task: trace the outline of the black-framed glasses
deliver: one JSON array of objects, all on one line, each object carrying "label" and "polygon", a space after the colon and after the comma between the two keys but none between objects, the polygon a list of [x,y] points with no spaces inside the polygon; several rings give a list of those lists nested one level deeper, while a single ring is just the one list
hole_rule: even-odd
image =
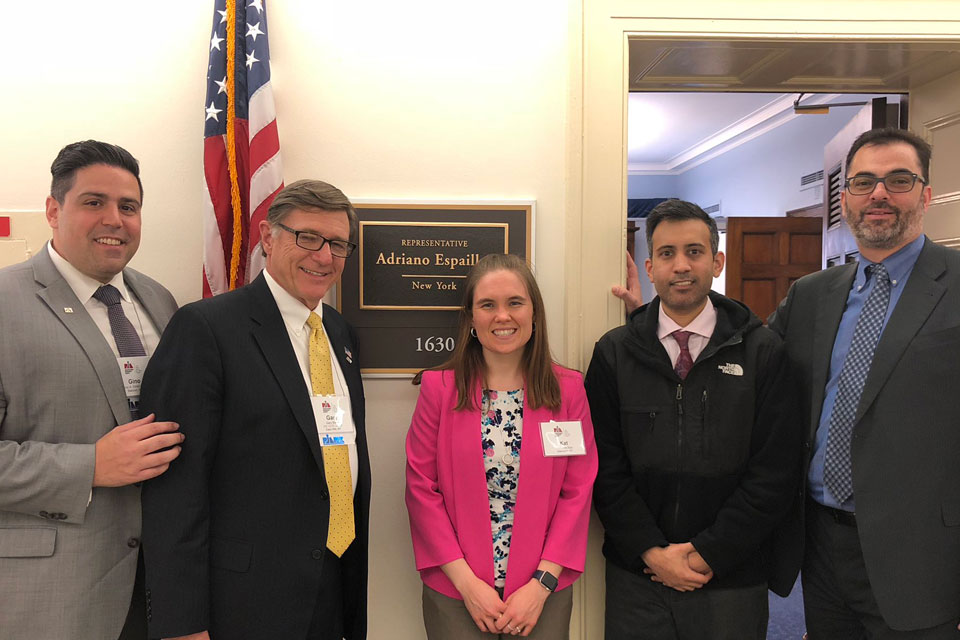
[{"label": "black-framed glasses", "polygon": [[892,193],[903,193],[911,191],[918,180],[923,184],[927,182],[915,173],[902,171],[904,172],[894,172],[882,177],[867,175],[858,175],[845,179],[845,188],[853,195],[867,195],[873,193],[878,183],[883,182],[886,191]]},{"label": "black-framed glasses", "polygon": [[280,228],[295,235],[295,241],[298,247],[311,251],[320,251],[325,245],[329,246],[331,254],[335,257],[344,258],[348,258],[356,248],[356,244],[348,241],[340,240],[332,240],[312,231],[300,230],[293,229],[281,223],[274,223]]}]

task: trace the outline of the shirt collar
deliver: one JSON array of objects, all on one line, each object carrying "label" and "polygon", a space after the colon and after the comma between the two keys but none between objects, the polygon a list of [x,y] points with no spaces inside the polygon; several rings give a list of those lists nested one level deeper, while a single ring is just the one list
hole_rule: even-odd
[{"label": "shirt collar", "polygon": [[[887,271],[892,286],[897,286],[903,283],[915,264],[923,247],[926,235],[922,234],[920,236],[893,254],[881,261]],[[858,265],[855,284],[858,291],[867,283],[866,267],[873,263],[861,258]]]},{"label": "shirt collar", "polygon": [[[48,242],[47,247],[49,255],[55,267],[73,291],[82,305],[86,304],[100,286],[105,284],[81,272],[54,249],[52,242]],[[133,302],[123,279],[122,271],[113,276],[111,280],[107,283],[117,288],[122,299],[127,302]]]},{"label": "shirt collar", "polygon": [[299,335],[305,330],[305,325],[312,311],[322,318],[322,303],[319,303],[315,309],[311,310],[293,296],[271,277],[268,271],[264,269],[263,274],[268,287],[272,294],[285,324],[290,331]]},{"label": "shirt collar", "polygon": [[697,334],[709,339],[711,337],[716,325],[717,315],[716,310],[709,297],[707,297],[705,306],[695,319],[690,322],[687,326],[682,327],[665,313],[662,303],[659,306],[658,329],[657,335],[660,340],[677,330],[683,330]]}]

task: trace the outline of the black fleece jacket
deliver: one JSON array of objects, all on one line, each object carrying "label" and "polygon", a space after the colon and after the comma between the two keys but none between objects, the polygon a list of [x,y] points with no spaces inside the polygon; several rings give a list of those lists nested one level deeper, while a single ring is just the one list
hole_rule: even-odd
[{"label": "black fleece jacket", "polygon": [[790,578],[772,575],[772,536],[799,496],[801,431],[795,396],[779,337],[761,325],[761,321],[742,304],[711,291],[710,298],[717,311],[716,329],[684,381],[677,376],[657,335],[660,298],[636,310],[626,325],[610,331],[597,342],[585,380],[599,456],[599,470],[594,489],[594,503],[605,529],[604,556],[619,567],[638,573],[645,567],[641,555],[651,547],[690,541],[715,573],[707,587],[745,586],[769,581],[772,587]]}]

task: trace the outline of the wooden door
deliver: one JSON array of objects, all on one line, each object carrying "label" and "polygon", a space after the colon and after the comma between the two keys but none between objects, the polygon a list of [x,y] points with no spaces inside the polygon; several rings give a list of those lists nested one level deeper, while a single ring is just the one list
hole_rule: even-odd
[{"label": "wooden door", "polygon": [[764,321],[786,295],[790,285],[801,276],[821,269],[822,223],[821,218],[797,217],[730,217],[727,221],[727,239],[726,294],[730,297],[742,301]]}]

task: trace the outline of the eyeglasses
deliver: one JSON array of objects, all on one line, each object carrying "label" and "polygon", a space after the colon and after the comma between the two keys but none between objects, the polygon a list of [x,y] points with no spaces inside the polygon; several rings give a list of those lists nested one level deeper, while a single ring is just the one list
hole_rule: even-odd
[{"label": "eyeglasses", "polygon": [[877,184],[882,181],[887,192],[894,193],[903,193],[911,191],[918,180],[923,184],[927,184],[925,180],[914,173],[908,172],[894,172],[882,177],[867,175],[859,175],[845,179],[845,186],[851,195],[870,195],[875,189]]},{"label": "eyeglasses", "polygon": [[328,244],[331,253],[334,257],[345,258],[349,257],[355,249],[357,245],[351,242],[342,240],[332,240],[314,232],[301,230],[295,230],[281,223],[274,223],[280,228],[295,235],[295,241],[298,247],[311,251],[318,251]]}]

